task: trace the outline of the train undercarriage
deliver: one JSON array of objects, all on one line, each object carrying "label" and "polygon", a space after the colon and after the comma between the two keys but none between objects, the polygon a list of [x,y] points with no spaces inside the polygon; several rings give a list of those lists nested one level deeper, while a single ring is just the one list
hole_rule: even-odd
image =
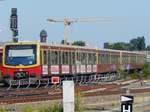
[{"label": "train undercarriage", "polygon": [[[28,88],[33,87],[37,88],[42,87],[46,88],[54,85],[60,87],[62,86],[62,82],[65,80],[73,80],[76,85],[94,84],[104,83],[106,82],[110,82],[118,80],[120,75],[115,72],[107,72],[109,73],[94,74],[96,73],[90,74],[76,74],[72,75],[70,73],[69,75],[67,74],[62,76],[60,75],[55,75],[47,77],[35,78],[31,77],[23,79],[12,79],[8,78],[4,80],[5,86],[7,85],[8,88],[6,89],[8,90],[12,88],[18,88],[16,89],[23,88]],[[59,77],[59,83],[55,84],[53,84],[52,79],[52,77]]]}]

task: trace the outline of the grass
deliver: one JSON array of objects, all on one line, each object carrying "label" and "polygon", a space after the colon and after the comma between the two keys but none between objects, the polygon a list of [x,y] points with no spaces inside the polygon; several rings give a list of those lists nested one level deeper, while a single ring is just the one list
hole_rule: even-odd
[{"label": "grass", "polygon": [[27,105],[23,107],[23,112],[33,112],[34,110],[32,106],[31,105]]},{"label": "grass", "polygon": [[5,108],[0,108],[0,112],[7,112]]},{"label": "grass", "polygon": [[62,105],[54,104],[46,107],[44,107],[40,108],[38,112],[63,112],[63,108]]},{"label": "grass", "polygon": [[[62,104],[55,104],[57,103],[45,106],[37,107],[35,108],[30,105],[27,105],[22,108],[22,112],[63,112],[63,108]],[[80,92],[77,92],[75,99],[75,112],[83,112],[83,110],[81,102],[81,96]],[[1,112],[7,112],[5,111],[0,111]]]},{"label": "grass", "polygon": [[75,112],[83,112],[83,108],[81,102],[82,98],[81,100],[82,96],[81,98],[81,93],[78,91],[77,91],[75,99]]},{"label": "grass", "polygon": [[[22,112],[63,112],[63,105],[61,104],[59,104],[55,102],[54,104],[54,102],[51,104],[47,104],[49,103],[44,104],[44,103],[41,105],[33,106],[32,104],[28,104],[24,105],[19,108],[15,108],[17,111],[18,109]],[[75,112],[83,112],[83,107],[81,103],[81,99],[82,100],[80,91],[78,91],[75,96]],[[5,108],[0,108],[0,112],[6,112],[10,111],[8,109],[4,107]]]},{"label": "grass", "polygon": [[63,112],[63,108],[62,105],[57,104],[53,104],[51,105],[39,107],[32,107],[31,105],[27,105],[23,107],[22,112]]}]

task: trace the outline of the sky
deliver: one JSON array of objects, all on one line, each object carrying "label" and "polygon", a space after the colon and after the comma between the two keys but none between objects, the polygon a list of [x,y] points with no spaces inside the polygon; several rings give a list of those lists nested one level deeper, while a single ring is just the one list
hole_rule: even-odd
[{"label": "sky", "polygon": [[67,34],[69,42],[80,40],[85,41],[89,46],[102,48],[104,42],[129,42],[130,40],[139,36],[144,36],[146,41],[146,45],[150,45],[150,12],[149,14],[150,8],[150,0],[0,0],[0,41],[8,41],[12,39],[12,35],[10,29],[9,30],[10,20],[9,22],[11,12],[11,8],[17,8],[18,12],[18,26],[19,34],[18,39],[25,41],[39,40],[39,35],[41,30],[44,29],[48,32],[48,42],[59,43],[64,37],[64,23],[48,23],[47,18],[59,20],[61,19],[68,18],[71,20],[77,20],[74,18],[88,18],[90,19],[99,17],[98,18],[108,17],[113,18],[109,21],[93,22],[87,22],[83,23],[79,22],[71,24],[68,28],[68,32]]}]

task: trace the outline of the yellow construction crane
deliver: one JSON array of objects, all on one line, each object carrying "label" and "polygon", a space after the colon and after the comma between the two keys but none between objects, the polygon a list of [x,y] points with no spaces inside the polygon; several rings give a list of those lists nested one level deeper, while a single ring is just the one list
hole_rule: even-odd
[{"label": "yellow construction crane", "polygon": [[75,23],[82,22],[80,23],[84,22],[82,23],[87,22],[87,23],[94,22],[110,22],[114,19],[111,17],[96,17],[94,18],[79,18],[71,19],[65,18],[60,20],[54,19],[47,19],[48,22],[53,23],[63,23],[64,25],[64,43],[66,46],[67,42],[67,27],[73,23]]}]

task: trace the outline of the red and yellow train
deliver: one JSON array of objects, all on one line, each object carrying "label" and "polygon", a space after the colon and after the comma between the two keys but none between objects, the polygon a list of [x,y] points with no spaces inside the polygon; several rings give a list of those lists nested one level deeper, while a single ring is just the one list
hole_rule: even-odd
[{"label": "red and yellow train", "polygon": [[84,76],[99,75],[109,73],[116,73],[117,69],[130,70],[141,69],[141,68],[144,63],[145,59],[145,55],[141,53],[126,51],[115,50],[103,49],[96,49],[87,47],[83,47],[67,45],[59,45],[49,44],[37,42],[19,42],[15,43],[6,43],[3,47],[3,52],[1,47],[0,52],[0,59],[1,57],[0,64],[0,68],[2,76],[5,80],[19,80],[33,78],[37,80],[44,79],[51,79],[51,77],[56,76],[61,77],[59,78],[70,77]]}]

